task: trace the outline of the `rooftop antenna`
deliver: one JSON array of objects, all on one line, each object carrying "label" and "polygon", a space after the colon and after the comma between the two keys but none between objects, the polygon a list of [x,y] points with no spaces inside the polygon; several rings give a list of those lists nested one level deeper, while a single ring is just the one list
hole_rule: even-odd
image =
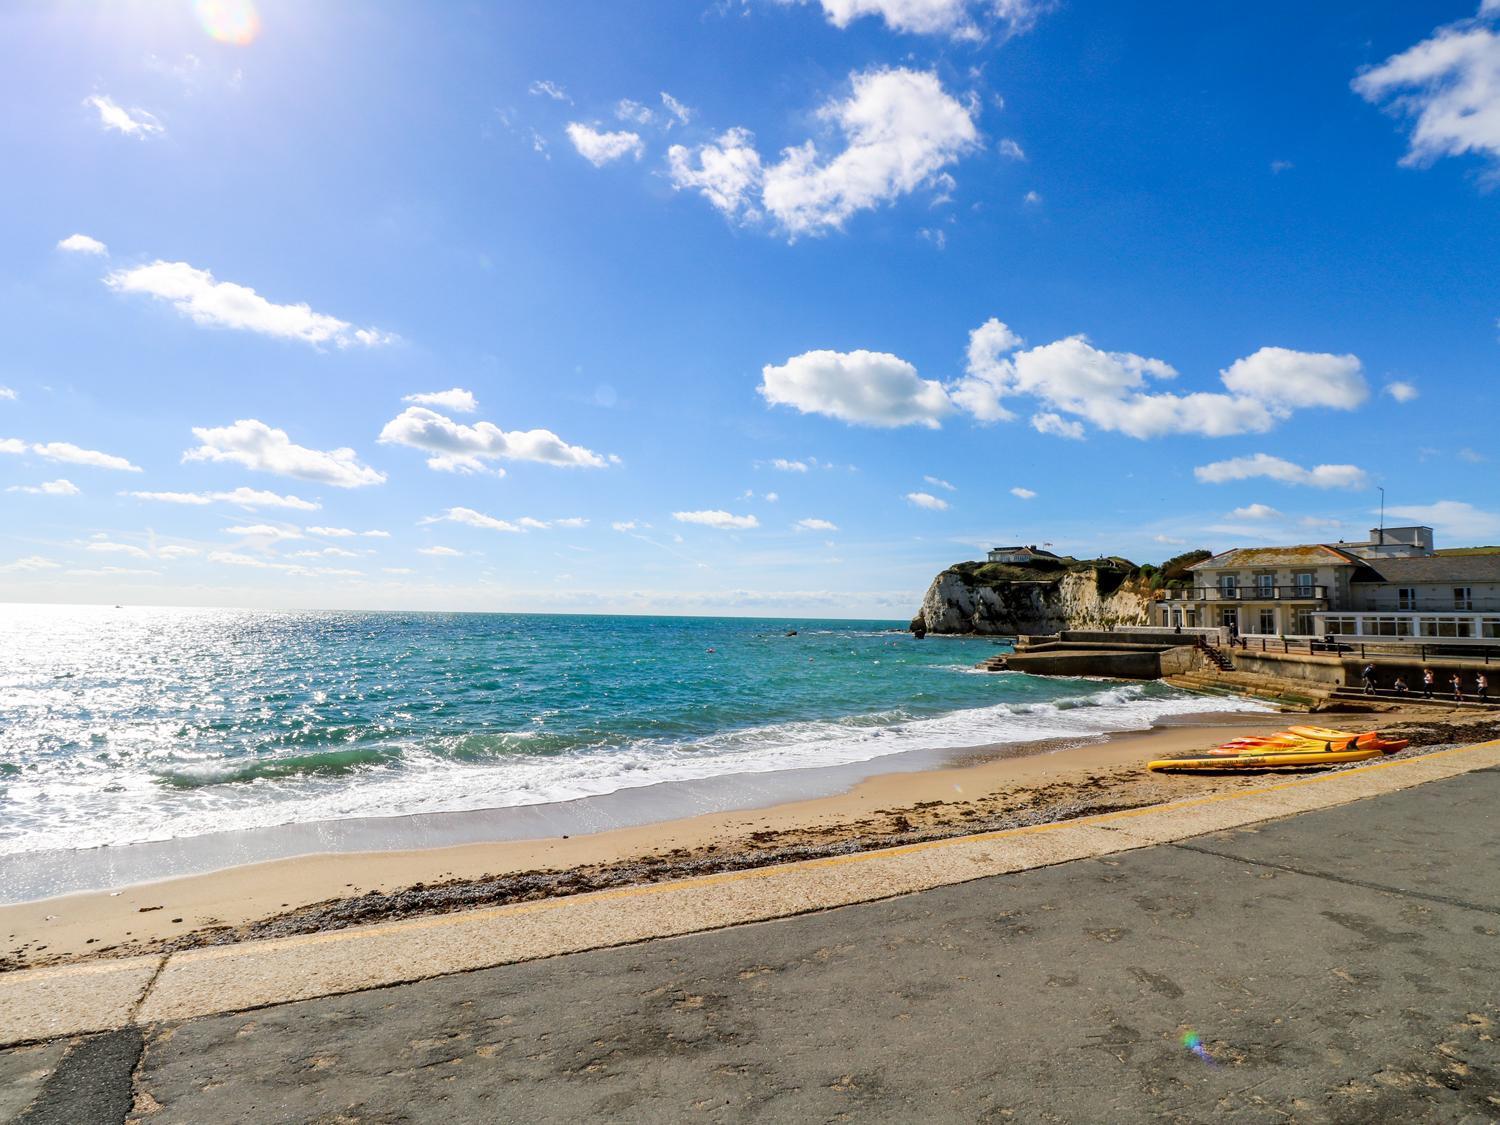
[{"label": "rooftop antenna", "polygon": [[1378,545],[1383,546],[1384,536],[1384,514],[1385,490],[1383,486],[1377,486],[1379,490],[1381,499],[1380,506],[1380,521]]}]

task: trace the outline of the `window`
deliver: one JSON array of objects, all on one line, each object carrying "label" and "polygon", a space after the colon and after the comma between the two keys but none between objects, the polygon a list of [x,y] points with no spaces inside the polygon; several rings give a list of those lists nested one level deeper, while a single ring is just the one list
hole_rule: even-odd
[{"label": "window", "polygon": [[1453,592],[1453,609],[1461,611],[1467,611],[1472,609],[1472,591],[1470,587],[1454,587]]},{"label": "window", "polygon": [[1299,572],[1294,575],[1294,584],[1297,588],[1298,596],[1305,597],[1313,596],[1314,576],[1312,572]]},{"label": "window", "polygon": [[1270,635],[1276,632],[1274,611],[1270,609],[1261,609],[1259,615],[1258,630],[1261,634]]},{"label": "window", "polygon": [[1298,607],[1294,612],[1293,632],[1298,635],[1307,636],[1313,635],[1314,629],[1313,611],[1306,607]]},{"label": "window", "polygon": [[1223,597],[1232,599],[1237,597],[1237,576],[1230,574],[1226,574],[1219,577],[1219,587]]},{"label": "window", "polygon": [[1274,597],[1275,583],[1274,575],[1270,574],[1262,574],[1256,576],[1256,583],[1259,596],[1266,598]]},{"label": "window", "polygon": [[1326,618],[1326,628],[1328,633],[1338,635],[1352,635],[1356,633],[1356,619],[1349,617],[1331,617]]},{"label": "window", "polygon": [[1427,637],[1450,638],[1469,638],[1473,636],[1473,623],[1471,619],[1455,617],[1428,617],[1420,619],[1420,635]]},{"label": "window", "polygon": [[1500,618],[1488,618],[1483,621],[1481,635],[1485,638],[1493,639],[1500,638]]},{"label": "window", "polygon": [[1409,612],[1416,610],[1416,589],[1409,587],[1403,587],[1397,590],[1398,610]]}]

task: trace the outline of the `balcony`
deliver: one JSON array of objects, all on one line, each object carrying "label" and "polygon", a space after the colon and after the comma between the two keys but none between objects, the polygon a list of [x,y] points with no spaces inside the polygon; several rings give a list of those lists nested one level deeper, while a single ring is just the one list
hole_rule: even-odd
[{"label": "balcony", "polygon": [[1327,586],[1294,584],[1281,586],[1255,586],[1249,585],[1231,588],[1215,587],[1201,587],[1169,589],[1157,592],[1162,596],[1158,600],[1169,601],[1218,602],[1311,601],[1326,602],[1328,598]]}]

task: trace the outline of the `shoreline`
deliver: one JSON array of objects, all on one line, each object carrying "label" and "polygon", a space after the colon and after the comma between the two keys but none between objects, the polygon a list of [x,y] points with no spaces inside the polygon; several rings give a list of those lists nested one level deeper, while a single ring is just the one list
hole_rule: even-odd
[{"label": "shoreline", "polygon": [[[397,917],[433,914],[850,851],[1154,804],[1178,798],[1254,787],[1264,781],[1256,775],[1145,775],[1142,762],[1212,746],[1225,728],[1269,733],[1296,721],[1294,714],[1208,713],[1089,740],[999,745],[950,751],[945,763],[913,770],[877,772],[834,794],[785,801],[758,808],[723,810],[582,834],[414,849],[323,853],[234,866],[220,870],[0,906],[0,969],[19,969],[95,957],[116,957],[288,934],[317,932]],[[1435,708],[1413,708],[1382,715],[1319,716],[1353,730],[1426,723],[1431,736],[1419,746],[1482,740],[1485,719]]]},{"label": "shoreline", "polygon": [[989,743],[919,747],[848,761],[657,781],[556,800],[483,808],[303,821],[120,844],[0,854],[0,908],[45,899],[221,871],[266,862],[318,855],[425,851],[471,844],[490,844],[587,835],[670,822],[713,813],[745,812],[844,793],[870,778],[888,774],[914,774],[942,768],[977,755],[1022,757],[1099,744],[1111,738],[1180,726],[1254,724],[1270,711],[1211,711],[1164,714],[1144,728]]}]

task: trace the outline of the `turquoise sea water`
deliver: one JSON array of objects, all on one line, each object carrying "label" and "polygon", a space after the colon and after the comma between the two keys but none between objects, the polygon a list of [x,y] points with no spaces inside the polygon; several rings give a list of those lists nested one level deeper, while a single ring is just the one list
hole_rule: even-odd
[{"label": "turquoise sea water", "polygon": [[1202,700],[1159,686],[976,673],[972,665],[997,651],[994,639],[912,638],[891,622],[404,613],[311,613],[153,608],[4,606],[0,620],[0,854],[164,839],[294,822],[499,807],[557,801],[665,781],[846,763],[913,749],[968,746],[1143,728],[1162,715],[1202,710]]}]

